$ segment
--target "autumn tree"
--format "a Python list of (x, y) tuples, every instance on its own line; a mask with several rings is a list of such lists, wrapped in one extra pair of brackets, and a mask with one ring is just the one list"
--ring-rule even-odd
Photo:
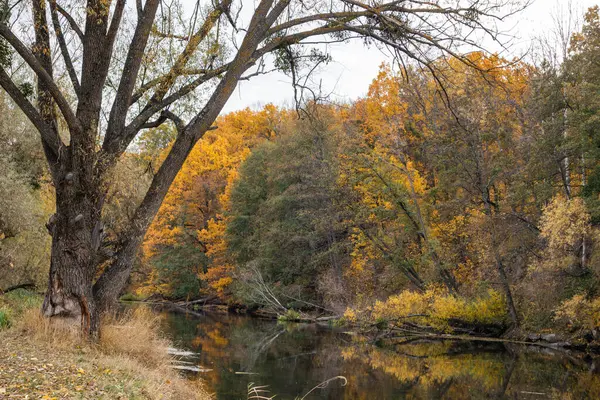
[[(196, 11), (185, 27), (176, 27), (169, 18), (176, 4), (153, 0), (130, 2), (123, 0), (88, 0), (85, 5), (54, 0), (34, 0), (27, 2), (3, 0), (0, 27), (3, 63), (0, 72), (0, 84), (39, 132), (56, 194), (56, 212), (47, 224), (52, 238), (52, 252), (48, 288), (43, 307), (44, 315), (81, 317), (83, 331), (96, 335), (99, 331), (99, 315), (116, 300), (128, 278), (139, 247), (170, 186), (193, 147), (210, 129), (239, 81), (270, 70), (270, 65), (288, 72), (294, 78), (302, 65), (320, 63), (328, 58), (317, 51), (309, 51), (306, 42), (359, 39), (384, 43), (407, 60), (427, 63), (430, 51), (458, 56), (459, 46), (472, 44), (473, 31), (493, 32), (494, 20), (513, 11), (515, 2), (500, 0), (362, 2), (353, 0), (304, 2), (293, 0), (260, 0), (247, 20), (240, 15), (241, 1), (226, 0), (205, 4), (199, 2)], [(177, 137), (118, 243), (106, 243), (103, 211), (118, 161), (143, 130), (162, 125), (168, 121), (177, 128)], [(23, 62), (35, 77), (35, 98), (29, 100), (9, 61)], [(201, 92), (207, 94), (193, 108), (186, 107), (182, 100)]]
[(598, 68), (598, 50), (600, 46), (600, 8), (596, 5), (587, 11), (581, 31), (573, 35), (568, 59), (564, 62), (563, 71), (565, 83), (564, 90), (570, 111), (569, 124), (570, 136), (569, 147), (573, 154), (573, 181), (579, 189), (576, 193), (585, 196), (590, 204), (596, 219), (598, 214), (598, 204), (597, 199), (600, 192), (600, 168), (598, 164), (600, 144), (599, 128), (597, 115), (600, 110), (600, 105), (596, 96), (600, 83), (600, 68)]
[(589, 242), (592, 233), (591, 218), (582, 199), (578, 198), (568, 200), (558, 195), (545, 208), (540, 222), (541, 228), (541, 237), (545, 239), (547, 243), (545, 258), (539, 262), (539, 267), (557, 270), (565, 270), (580, 276), (586, 272), (586, 255), (581, 253), (585, 250), (585, 246), (581, 246), (582, 242)]
[[(353, 145), (346, 150), (348, 175), (353, 186), (363, 200), (361, 209), (367, 216), (363, 222), (355, 222), (360, 231), (358, 236), (370, 241), (382, 256), (396, 265), (416, 288), (423, 291), (425, 283), (423, 273), (433, 276), (433, 280), (442, 282), (452, 293), (458, 289), (451, 268), (440, 258), (432, 237), (426, 202), (427, 190), (433, 185), (427, 182), (428, 172), (423, 166), (424, 157), (422, 153), (427, 146), (427, 134), (431, 132), (431, 127), (426, 126), (425, 115), (422, 110), (416, 111), (413, 105), (418, 102), (417, 97), (405, 79), (392, 71), (388, 66), (384, 66), (370, 87), (367, 97), (356, 102), (349, 117), (354, 124), (348, 124), (350, 131), (357, 130), (348, 137), (354, 137)], [(410, 80), (414, 85), (427, 79), (428, 75), (420, 74), (414, 69), (409, 69)], [(432, 100), (424, 97), (420, 99), (431, 106)], [(428, 262), (431, 271), (424, 271)], [(369, 220), (373, 213), (379, 218)]]
[(477, 252), (482, 262), (493, 266), (506, 299), (508, 312), (514, 325), (518, 323), (518, 316), (511, 287), (511, 279), (507, 262), (512, 248), (521, 244), (509, 241), (512, 229), (504, 229), (514, 223), (527, 228), (527, 218), (522, 217), (528, 204), (517, 196), (514, 187), (515, 178), (523, 167), (517, 144), (528, 126), (523, 114), (523, 100), (527, 98), (529, 67), (518, 62), (503, 68), (493, 69), (494, 65), (506, 65), (505, 61), (496, 56), (486, 56), (480, 53), (472, 53), (473, 60), (490, 72), (483, 74), (468, 70), (450, 60), (454, 112), (439, 121), (438, 128), (440, 133), (437, 154), (440, 185), (450, 185), (448, 194), (457, 202), (463, 202), (463, 213), (472, 215), (477, 233), (474, 241), (478, 247)]
[(301, 120), (291, 126), (291, 130), (274, 141), (265, 143), (257, 148), (240, 168), (239, 177), (231, 190), (231, 206), (226, 238), (228, 249), (235, 258), (238, 271), (238, 293), (243, 293), (246, 301), (257, 302), (257, 287), (253, 283), (259, 273), (266, 285), (277, 286), (281, 304), (295, 304), (297, 308), (317, 304), (325, 304), (331, 308), (344, 297), (343, 275), (348, 257), (348, 209), (343, 206), (348, 194), (337, 184), (338, 174), (337, 144), (339, 140), (331, 126), (322, 120), (335, 121), (334, 113), (322, 108), (312, 113), (320, 115), (320, 119)]

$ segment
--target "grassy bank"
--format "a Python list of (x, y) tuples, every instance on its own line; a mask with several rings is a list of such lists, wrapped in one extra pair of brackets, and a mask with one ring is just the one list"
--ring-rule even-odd
[(15, 291), (0, 297), (0, 312), (4, 321), (0, 331), (0, 398), (22, 398), (67, 399), (210, 399), (211, 397), (198, 382), (191, 382), (181, 377), (171, 367), (171, 357), (166, 353), (170, 343), (160, 335), (158, 317), (143, 309), (139, 309), (120, 318), (105, 320), (101, 340), (94, 345), (83, 341), (79, 334), (78, 326), (59, 321), (50, 321), (39, 315), (40, 297), (25, 291)]

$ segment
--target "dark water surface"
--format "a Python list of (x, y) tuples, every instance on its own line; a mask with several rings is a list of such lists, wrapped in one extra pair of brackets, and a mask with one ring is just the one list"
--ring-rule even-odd
[(299, 399), (320, 383), (337, 376), (344, 376), (348, 381), (344, 387), (341, 380), (331, 382), (327, 387), (312, 391), (306, 399), (517, 399), (600, 399), (600, 374), (596, 372), (595, 362), (578, 356), (541, 348), (482, 343), (430, 342), (379, 347), (361, 342), (357, 337), (323, 326), (308, 324), (281, 325), (276, 322), (236, 315), (210, 314), (195, 315), (165, 312), (164, 326), (178, 347), (198, 354), (185, 360), (208, 371), (200, 372), (196, 375), (205, 381), (218, 400), (246, 399), (249, 384), (268, 385), (269, 396), (276, 395), (275, 399)]

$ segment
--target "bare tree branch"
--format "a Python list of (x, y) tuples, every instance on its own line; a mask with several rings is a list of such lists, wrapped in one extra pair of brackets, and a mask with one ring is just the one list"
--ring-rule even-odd
[(80, 90), (80, 85), (67, 45), (58, 16), (56, 0), (49, 0), (52, 21), (56, 37), (59, 44), (60, 50), (64, 60), (66, 68), (70, 78), (73, 85), (74, 90), (77, 96), (79, 96)]
[(56, 102), (65, 119), (69, 128), (75, 132), (81, 131), (81, 126), (70, 106), (51, 76), (36, 58), (30, 50), (18, 39), (7, 25), (0, 23), (0, 36), (4, 37), (19, 54), (32, 69), (43, 83)]
[(56, 2), (56, 7), (58, 12), (66, 19), (69, 24), (71, 28), (82, 42), (83, 42), (84, 38), (84, 34), (83, 33), (74, 19), (68, 11), (67, 11), (57, 3)]
[(143, 12), (140, 16), (125, 63), (119, 87), (110, 114), (109, 122), (103, 148), (108, 148), (115, 145), (114, 141), (119, 134), (120, 128), (124, 126), (128, 109), (131, 102), (131, 98), (139, 71), (144, 52), (160, 0), (147, 0)]

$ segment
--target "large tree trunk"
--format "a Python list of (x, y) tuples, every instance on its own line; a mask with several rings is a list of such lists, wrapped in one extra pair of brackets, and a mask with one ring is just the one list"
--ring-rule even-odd
[(117, 304), (119, 296), (125, 288), (133, 266), (136, 256), (144, 237), (145, 229), (143, 233), (138, 233), (135, 237), (131, 237), (127, 244), (118, 252), (113, 262), (96, 282), (93, 287), (94, 300), (100, 312), (104, 312), (114, 310)]
[[(70, 124), (72, 146), (64, 146), (59, 138), (55, 101), (50, 93), (48, 83), (38, 78), (38, 107), (46, 128), (56, 139), (57, 143), (54, 147), (50, 145), (51, 141), (43, 140), (44, 148), (49, 164), (56, 193), (56, 212), (49, 221), (47, 227), (52, 237), (51, 261), (48, 288), (42, 308), (43, 315), (50, 317), (58, 316), (80, 320), (84, 331), (89, 334), (98, 332), (98, 313), (92, 296), (91, 287), (94, 271), (94, 236), (98, 236), (100, 212), (94, 205), (95, 194), (90, 167), (93, 161), (89, 156), (93, 148), (94, 126), (88, 126), (88, 135), (83, 135), (78, 124)], [(52, 78), (52, 61), (51, 57), (49, 31), (46, 19), (46, 2), (34, 1), (32, 5), (35, 24), (36, 45), (34, 49), (35, 55), (45, 73)], [(81, 138), (92, 144), (81, 148)]]
[(82, 328), (85, 333), (95, 335), (99, 332), (99, 312), (93, 297), (92, 284), (96, 269), (95, 256), (100, 244), (102, 233), (102, 225), (100, 221), (100, 212), (93, 201), (96, 197), (89, 186), (81, 183), (85, 181), (72, 172), (60, 171), (59, 175), (63, 178), (58, 182), (56, 189), (56, 212), (51, 218), (47, 226), (52, 239), (51, 261), (48, 287), (42, 309), (44, 315), (50, 317), (57, 316), (81, 320)]

